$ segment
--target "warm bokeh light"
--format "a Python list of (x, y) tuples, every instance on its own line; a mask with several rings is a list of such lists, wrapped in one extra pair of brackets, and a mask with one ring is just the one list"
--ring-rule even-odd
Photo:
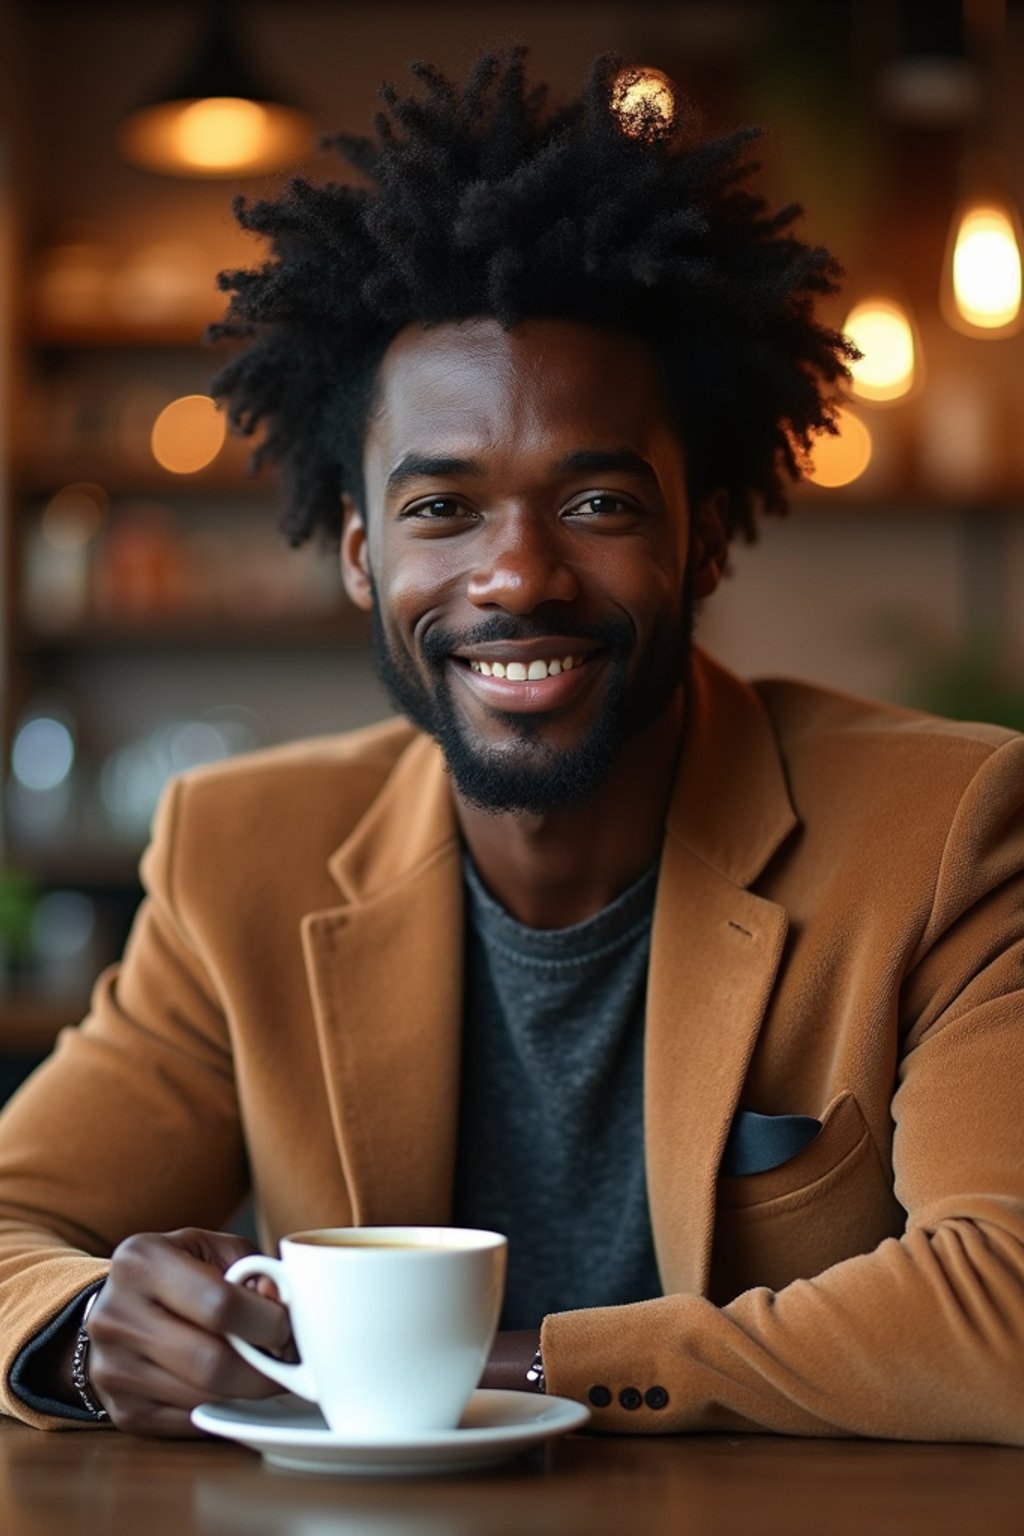
[(222, 170), (249, 165), (260, 158), (266, 133), (267, 111), (258, 103), (233, 97), (213, 97), (197, 101), (183, 108), (176, 123), (176, 146), (179, 157), (185, 163), (203, 170)]
[(996, 332), (1015, 326), (1020, 315), (1022, 288), (1021, 257), (1016, 222), (1008, 210), (993, 204), (968, 207), (958, 219), (952, 253), (952, 289), (956, 312), (960, 320), (973, 330)]
[(117, 142), (127, 158), (147, 168), (172, 174), (212, 177), (264, 173), (298, 161), (309, 151), (314, 129), (306, 115), (277, 103), (252, 101), (242, 97), (210, 97), (193, 100), (170, 101), (136, 111), (123, 125)]
[(864, 356), (850, 365), (852, 391), (863, 399), (879, 403), (897, 400), (910, 392), (915, 382), (915, 345), (913, 328), (905, 311), (894, 301), (880, 297), (871, 297), (857, 304), (847, 317), (843, 330), (856, 344)]
[(836, 416), (838, 435), (823, 433), (815, 440), (806, 477), (819, 487), (833, 488), (853, 483), (865, 470), (871, 460), (872, 442), (870, 433), (864, 422), (850, 410), (839, 410)]
[(225, 440), (225, 418), (211, 398), (204, 395), (188, 395), (172, 401), (159, 414), (152, 429), (151, 446), (153, 456), (164, 469), (177, 474), (190, 474), (205, 468), (217, 455)]
[(619, 118), (624, 132), (631, 137), (644, 137), (656, 135), (671, 123), (675, 106), (675, 98), (672, 84), (666, 75), (658, 70), (646, 67), (622, 70), (615, 79), (612, 89), (612, 106)]
[(98, 531), (109, 506), (109, 496), (103, 487), (92, 483), (81, 482), (66, 485), (52, 497), (43, 510), (40, 521), (43, 538), (54, 548), (64, 550), (76, 549), (87, 543)]
[(198, 242), (185, 240), (162, 240), (137, 247), (117, 269), (109, 288), (108, 301), (111, 311), (133, 324), (157, 324), (179, 320), (194, 322), (198, 331), (201, 317), (211, 310), (211, 264), (208, 254)]

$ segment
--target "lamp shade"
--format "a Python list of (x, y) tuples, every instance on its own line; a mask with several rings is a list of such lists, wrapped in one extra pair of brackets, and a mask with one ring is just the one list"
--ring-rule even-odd
[(189, 67), (168, 88), (131, 112), (122, 123), (117, 136), (117, 146), (126, 159), (149, 170), (180, 176), (211, 178), (264, 174), (305, 157), (315, 132), (312, 120), (296, 106), (283, 100), (253, 72), (239, 53), (227, 5), (211, 7), (203, 41)]

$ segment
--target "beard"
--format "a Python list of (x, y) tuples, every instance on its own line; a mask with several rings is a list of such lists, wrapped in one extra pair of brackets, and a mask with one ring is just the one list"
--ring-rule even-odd
[[(636, 644), (634, 626), (624, 617), (587, 627), (558, 612), (546, 619), (544, 608), (526, 617), (497, 614), (459, 633), (435, 627), (426, 634), (420, 647), (425, 672), (417, 671), (410, 656), (388, 640), (375, 586), (371, 614), (374, 657), (380, 679), (396, 709), (437, 742), (460, 797), (485, 811), (542, 814), (555, 810), (579, 808), (591, 800), (607, 777), (622, 745), (654, 722), (667, 707), (687, 677), (696, 611), (688, 565), (681, 606), (657, 620), (631, 679), (627, 669)], [(492, 642), (543, 638), (593, 641), (608, 653), (608, 680), (601, 709), (591, 728), (571, 747), (554, 747), (544, 740), (545, 724), (559, 717), (557, 709), (535, 714), (495, 712), (513, 738), (511, 746), (492, 748), (471, 733), (454, 704), (448, 667), (452, 651)]]

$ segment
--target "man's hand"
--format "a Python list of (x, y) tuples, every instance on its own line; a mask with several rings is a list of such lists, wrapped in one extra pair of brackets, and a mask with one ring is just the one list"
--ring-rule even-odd
[(290, 1342), (288, 1312), (272, 1295), (272, 1283), (260, 1283), (261, 1290), (229, 1284), (223, 1278), (224, 1271), (239, 1258), (254, 1251), (251, 1244), (237, 1236), (188, 1228), (166, 1234), (136, 1234), (115, 1249), (109, 1276), (89, 1316), (88, 1376), (94, 1393), (117, 1427), (132, 1434), (163, 1436), (197, 1436), (188, 1414), (203, 1401), (232, 1397), (265, 1398), (281, 1389), (241, 1360), (223, 1335), (234, 1333), (262, 1348), (279, 1351)]

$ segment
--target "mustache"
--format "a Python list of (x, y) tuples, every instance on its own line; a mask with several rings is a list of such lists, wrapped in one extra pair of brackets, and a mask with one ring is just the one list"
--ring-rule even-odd
[(434, 627), (424, 634), (420, 644), (421, 654), (428, 663), (442, 663), (454, 650), (488, 643), (526, 641), (540, 638), (591, 641), (621, 656), (628, 653), (635, 641), (633, 626), (626, 617), (609, 619), (597, 624), (587, 624), (562, 613), (550, 620), (536, 614), (519, 617), (508, 614), (496, 614), (471, 627), (459, 630)]

